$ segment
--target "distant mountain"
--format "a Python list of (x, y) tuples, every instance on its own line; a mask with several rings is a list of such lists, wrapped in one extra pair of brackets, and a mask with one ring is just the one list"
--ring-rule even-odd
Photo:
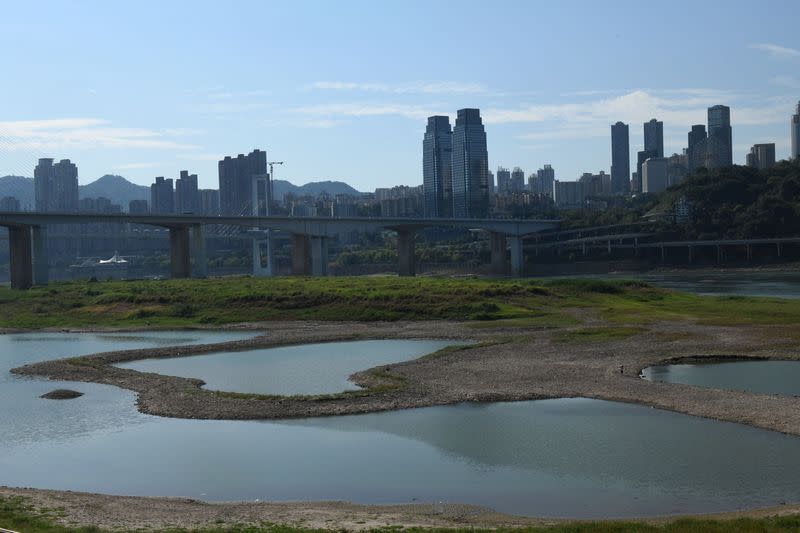
[(343, 194), (356, 196), (360, 196), (363, 194), (344, 182), (327, 180), (326, 181), (310, 182), (300, 186), (295, 185), (285, 180), (276, 180), (272, 183), (276, 201), (282, 201), (285, 194), (290, 193), (298, 195), (309, 195), (316, 196), (324, 192), (326, 192), (331, 195)]
[(0, 178), (0, 198), (8, 196), (12, 196), (18, 199), (22, 209), (32, 209), (35, 201), (33, 179), (20, 176), (9, 175)]
[(91, 198), (104, 197), (110, 199), (113, 203), (121, 205), (123, 211), (127, 211), (130, 200), (143, 200), (150, 201), (150, 188), (146, 186), (137, 185), (118, 175), (104, 175), (95, 181), (79, 187), (79, 198)]
[[(113, 175), (105, 175), (97, 180), (86, 185), (79, 186), (79, 198), (95, 197), (104, 197), (109, 199), (114, 203), (121, 205), (123, 210), (127, 211), (130, 200), (139, 199), (150, 200), (150, 187), (133, 184), (121, 176)], [(26, 210), (35, 208), (34, 179), (18, 176), (5, 176), (0, 178), (0, 198), (7, 196), (14, 196), (19, 200), (22, 208)]]
[[(127, 211), (131, 200), (150, 200), (150, 187), (132, 183), (122, 176), (116, 175), (104, 175), (95, 181), (88, 184), (79, 186), (79, 198), (91, 198), (104, 197), (121, 206), (123, 211)], [(331, 180), (306, 183), (300, 187), (284, 180), (276, 180), (273, 184), (276, 200), (281, 201), (288, 192), (301, 196), (306, 195), (316, 196), (324, 192), (331, 195), (344, 194), (358, 196), (363, 194), (344, 182)], [(35, 201), (33, 179), (19, 176), (0, 177), (0, 198), (7, 196), (13, 196), (18, 199), (23, 209), (33, 209)]]

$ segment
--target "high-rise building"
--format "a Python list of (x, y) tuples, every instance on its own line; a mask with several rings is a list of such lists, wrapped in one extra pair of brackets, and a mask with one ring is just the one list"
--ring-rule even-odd
[(0, 211), (7, 212), (16, 212), (20, 211), (20, 202), (16, 197), (12, 196), (6, 196), (0, 199)]
[(730, 108), (723, 105), (717, 105), (708, 108), (708, 138), (716, 141), (711, 141), (707, 147), (707, 163), (709, 168), (718, 168), (733, 165), (732, 148), (732, 131), (730, 119)]
[(746, 157), (746, 164), (751, 167), (763, 170), (771, 168), (775, 166), (776, 159), (775, 152), (775, 143), (769, 143), (767, 144), (759, 144), (753, 145)]
[(488, 216), (489, 202), (488, 179), (488, 156), (486, 136), (479, 109), (462, 109), (457, 111), (457, 118), (453, 133), (452, 171), (453, 179), (453, 216), (457, 218), (483, 218)]
[(512, 193), (516, 193), (523, 192), (525, 188), (525, 175), (523, 170), (519, 167), (515, 167), (511, 173), (510, 180), (510, 189)]
[(553, 184), (555, 180), (555, 172), (550, 164), (545, 164), (543, 168), (537, 170), (535, 184), (532, 192), (544, 194), (552, 198), (553, 194)]
[(796, 113), (792, 116), (791, 123), (791, 152), (790, 157), (791, 159), (800, 161), (800, 101), (796, 108)]
[(584, 206), (586, 196), (584, 183), (579, 181), (562, 181), (554, 180), (553, 187), (552, 198), (557, 208), (579, 208)]
[(267, 181), (265, 185), (259, 185), (259, 204), (263, 195), (268, 194), (271, 189), (267, 172), (266, 152), (257, 149), (246, 156), (240, 153), (236, 158), (227, 156), (218, 163), (219, 179), (220, 211), (221, 215), (236, 216), (247, 216), (253, 214), (253, 183), (257, 177)]
[(488, 172), (489, 192), (491, 193), (495, 193), (496, 191), (495, 182), (495, 178), (494, 174), (490, 169)]
[(155, 178), (155, 182), (151, 186), (151, 199), (150, 206), (152, 214), (174, 214), (175, 211), (173, 185), (173, 181), (160, 176)]
[(625, 194), (629, 191), (630, 167), (629, 129), (628, 125), (619, 121), (611, 126), (612, 152), (611, 178), (612, 186), (612, 194)]
[(652, 119), (644, 124), (644, 150), (637, 152), (637, 169), (631, 183), (631, 190), (638, 192), (643, 192), (642, 180), (643, 176), (642, 166), (645, 161), (650, 158), (663, 158), (664, 153), (663, 142), (663, 122)]
[(663, 126), (663, 122), (654, 118), (644, 124), (644, 150), (655, 155), (651, 156), (660, 158), (664, 157)]
[(448, 218), (452, 216), (452, 131), (448, 116), (430, 116), (428, 121), (423, 141), (423, 172), (424, 212), (426, 217)]
[(204, 216), (219, 216), (220, 212), (219, 191), (215, 189), (199, 189), (200, 205), (200, 213)]
[(642, 193), (656, 193), (663, 192), (668, 187), (668, 160), (665, 158), (649, 158), (643, 163), (642, 170), (643, 174), (642, 179)]
[(507, 168), (503, 167), (498, 167), (496, 177), (497, 175), (497, 192), (502, 195), (510, 193), (511, 189), (511, 173)]
[(687, 168), (689, 173), (693, 173), (699, 168), (705, 166), (705, 148), (707, 135), (705, 125), (693, 125), (688, 135), (688, 146), (686, 151), (687, 159)]
[(197, 174), (189, 174), (187, 170), (182, 170), (179, 177), (175, 183), (175, 209), (178, 214), (198, 214), (200, 210)]
[(129, 203), (129, 214), (134, 215), (144, 215), (149, 214), (149, 209), (148, 202), (145, 200), (138, 199), (140, 200), (131, 200)]
[(37, 211), (46, 212), (76, 212), (78, 208), (78, 168), (68, 158), (54, 164), (52, 158), (41, 158), (34, 170), (35, 207)]

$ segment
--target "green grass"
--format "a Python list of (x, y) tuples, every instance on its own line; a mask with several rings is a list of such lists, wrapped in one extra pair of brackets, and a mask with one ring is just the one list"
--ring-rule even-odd
[(23, 292), (0, 286), (0, 327), (27, 329), (54, 327), (188, 327), (272, 320), (351, 320), (355, 321), (452, 319), (472, 321), (474, 327), (490, 324), (519, 329), (566, 326), (578, 323), (573, 310), (589, 309), (608, 321), (630, 325), (646, 324), (661, 320), (694, 320), (709, 324), (791, 324), (800, 322), (800, 300), (732, 297), (704, 297), (656, 288), (636, 281), (562, 280), (503, 280), (481, 279), (364, 277), (318, 278), (260, 278), (238, 277), (196, 280), (61, 282)]
[[(546, 527), (500, 528), (496, 529), (464, 528), (451, 529), (437, 528), (412, 528), (388, 527), (375, 530), (388, 532), (402, 530), (407, 532), (450, 533), (504, 532), (523, 533), (702, 533), (723, 533), (734, 531), (745, 533), (771, 533), (794, 532), (800, 530), (800, 516), (775, 518), (722, 520), (681, 519), (658, 525), (648, 524), (640, 521), (586, 522), (567, 523)], [(71, 527), (57, 524), (56, 519), (65, 516), (63, 510), (36, 509), (26, 499), (17, 497), (7, 498), (0, 497), (0, 527), (27, 533), (104, 533), (108, 531), (95, 527)], [(193, 530), (200, 533), (312, 533), (326, 531), (271, 524), (252, 526), (219, 524), (215, 527)], [(168, 528), (155, 531), (163, 533), (185, 533), (185, 529)], [(125, 530), (113, 529), (118, 532)]]

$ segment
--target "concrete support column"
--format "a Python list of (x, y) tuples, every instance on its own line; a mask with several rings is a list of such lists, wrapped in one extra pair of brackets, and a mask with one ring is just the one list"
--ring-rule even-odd
[(491, 271), (492, 275), (503, 276), (508, 275), (507, 244), (506, 234), (495, 232), (490, 232)]
[(32, 226), (33, 252), (33, 283), (37, 285), (46, 285), (49, 281), (49, 264), (47, 252), (47, 228), (43, 226)]
[(170, 247), (170, 256), (171, 278), (187, 278), (191, 275), (189, 229), (187, 226), (169, 227)]
[(665, 260), (665, 247), (663, 246), (660, 247), (661, 253), (661, 261), (664, 262)]
[(752, 260), (752, 246), (748, 244), (746, 247), (747, 260), (750, 261)]
[(777, 244), (776, 242), (777, 253), (777, 257), (780, 258), (782, 254), (782, 245), (779, 241)]
[(9, 230), (10, 266), (10, 274), (11, 288), (23, 290), (28, 289), (32, 286), (33, 280), (32, 250), (31, 241), (31, 231), (29, 226), (11, 226)]
[(521, 236), (509, 236), (508, 239), (510, 247), (511, 271), (513, 277), (521, 277), (524, 272), (524, 262), (522, 240)]
[(204, 229), (202, 225), (197, 225), (191, 227), (191, 246), (192, 268), (192, 277), (197, 278), (203, 278), (207, 277), (207, 266), (206, 245), (204, 235)]
[(721, 263), (723, 258), (722, 247), (719, 245), (716, 246), (717, 256), (717, 263)]
[(693, 248), (692, 246), (688, 246), (688, 262), (691, 263), (693, 262)]
[(415, 276), (415, 232), (412, 230), (399, 230), (397, 233), (398, 272), (399, 276)]
[(327, 276), (328, 254), (328, 241), (326, 236), (311, 236), (311, 267), (313, 276)]
[(292, 274), (298, 276), (306, 276), (311, 275), (312, 268), (311, 259), (311, 250), (310, 239), (308, 235), (300, 234), (292, 234)]

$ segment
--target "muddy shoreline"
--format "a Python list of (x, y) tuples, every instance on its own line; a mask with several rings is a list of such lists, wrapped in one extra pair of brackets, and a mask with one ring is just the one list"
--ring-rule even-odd
[[(61, 515), (55, 520), (64, 525), (76, 527), (91, 526), (113, 530), (152, 530), (181, 528), (192, 529), (252, 526), (256, 527), (277, 524), (303, 528), (360, 531), (401, 525), (407, 527), (482, 528), (540, 526), (599, 521), (528, 517), (499, 513), (481, 506), (451, 503), (378, 505), (364, 505), (338, 501), (300, 502), (238, 502), (212, 503), (183, 498), (120, 496), (90, 493), (23, 488), (0, 487), (0, 498), (22, 498), (35, 509), (58, 509)], [(761, 518), (800, 515), (800, 503), (751, 510), (692, 516), (701, 519), (733, 520), (744, 517)], [(623, 520), (659, 525), (686, 517), (677, 515)]]
[[(41, 362), (13, 369), (12, 373), (60, 380), (109, 384), (136, 392), (139, 411), (159, 416), (200, 419), (269, 419), (330, 416), (470, 402), (512, 401), (566, 397), (582, 397), (641, 404), (691, 415), (744, 424), (800, 436), (800, 397), (756, 394), (646, 381), (638, 376), (645, 367), (664, 362), (757, 359), (800, 360), (800, 349), (790, 326), (709, 326), (688, 322), (666, 322), (640, 325), (642, 330), (625, 339), (567, 343), (558, 334), (587, 327), (615, 327), (583, 314), (581, 326), (553, 328), (507, 327), (497, 324), (437, 321), (376, 323), (287, 322), (237, 325), (236, 329), (261, 332), (253, 338), (216, 344), (119, 351)], [(0, 496), (24, 496), (52, 508), (57, 502), (68, 511), (62, 522), (116, 528), (219, 527), (219, 520), (239, 524), (279, 523), (307, 527), (363, 529), (400, 524), (405, 526), (486, 527), (555, 524), (565, 520), (508, 516), (471, 505), (360, 505), (343, 502), (259, 503), (210, 503), (174, 498), (141, 498), (17, 488), (0, 488)], [(419, 359), (363, 370), (350, 378), (366, 388), (401, 382), (402, 388), (377, 389), (374, 393), (361, 396), (285, 397), (233, 397), (201, 389), (203, 381), (116, 368), (113, 364), (145, 358), (162, 358), (289, 345), (371, 339), (444, 339), (474, 344), (457, 350), (445, 350)], [(767, 509), (715, 515), (715, 519), (800, 513), (800, 503)], [(658, 523), (675, 517), (645, 519)]]

